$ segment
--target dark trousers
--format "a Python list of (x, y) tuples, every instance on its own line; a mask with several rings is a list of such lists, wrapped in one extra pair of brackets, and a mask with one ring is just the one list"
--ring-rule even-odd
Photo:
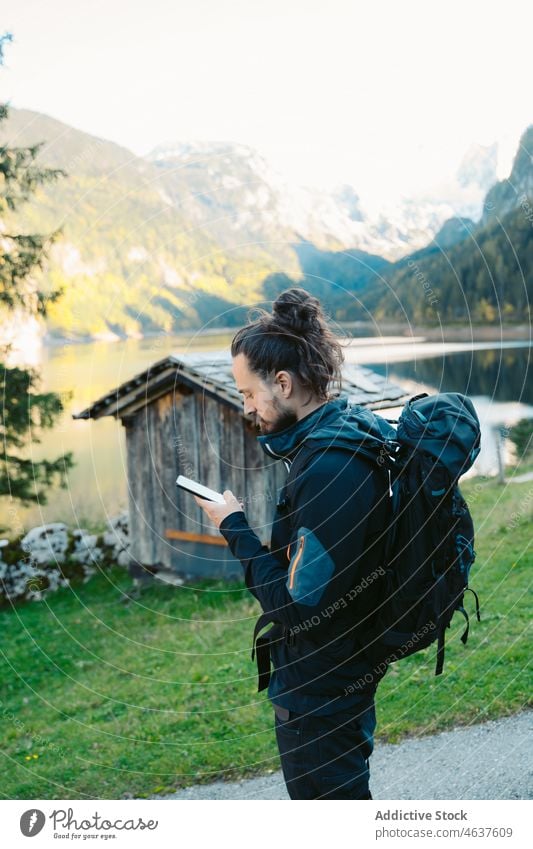
[(310, 714), (299, 714), (278, 709), (275, 715), (275, 728), (282, 769), (289, 796), (294, 800), (325, 799), (372, 799), (369, 788), (369, 767), (368, 760), (373, 750), (373, 736), (376, 723), (374, 699), (372, 698), (348, 711), (326, 716)]

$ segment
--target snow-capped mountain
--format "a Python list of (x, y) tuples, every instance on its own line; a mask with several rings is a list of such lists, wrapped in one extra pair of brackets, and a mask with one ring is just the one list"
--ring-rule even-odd
[(483, 209), (483, 222), (487, 223), (490, 219), (499, 219), (521, 205), (525, 214), (531, 215), (530, 200), (533, 196), (533, 125), (530, 125), (520, 138), (517, 151), (509, 177), (495, 184), (487, 194)]
[(473, 146), (466, 154), (452, 183), (421, 195), (386, 204), (374, 211), (359, 195), (356, 187), (346, 184), (329, 191), (292, 184), (275, 172), (257, 151), (245, 145), (228, 142), (189, 141), (163, 144), (152, 151), (147, 158), (159, 171), (162, 192), (200, 226), (204, 226), (224, 244), (238, 232), (245, 238), (264, 242), (304, 240), (328, 250), (359, 249), (394, 260), (429, 244), (447, 219), (454, 217), (480, 218), (485, 191), (496, 179), (497, 146)]

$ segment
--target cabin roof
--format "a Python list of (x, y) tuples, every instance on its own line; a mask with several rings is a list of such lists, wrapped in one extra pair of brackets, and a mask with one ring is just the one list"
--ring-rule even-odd
[[(124, 382), (80, 412), (73, 414), (73, 419), (95, 419), (105, 416), (126, 417), (151, 403), (174, 388), (178, 390), (183, 387), (199, 391), (243, 413), (243, 400), (237, 390), (231, 369), (231, 358), (230, 351), (183, 354), (171, 354), (156, 362), (147, 369)], [(406, 397), (406, 391), (370, 369), (360, 365), (345, 363), (342, 368), (343, 378), (342, 397), (347, 397), (352, 403), (368, 406), (373, 409), (392, 407)]]

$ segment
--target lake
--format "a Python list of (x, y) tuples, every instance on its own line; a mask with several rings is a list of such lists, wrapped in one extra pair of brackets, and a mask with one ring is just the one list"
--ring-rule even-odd
[[(11, 537), (36, 525), (51, 521), (63, 521), (72, 527), (95, 527), (127, 507), (127, 484), (124, 431), (122, 425), (111, 417), (93, 421), (73, 421), (72, 416), (115, 387), (168, 354), (227, 349), (233, 333), (212, 335), (166, 336), (122, 341), (56, 345), (43, 348), (41, 354), (42, 389), (61, 393), (72, 392), (72, 397), (65, 401), (65, 412), (55, 429), (43, 435), (42, 442), (30, 445), (27, 457), (52, 459), (72, 450), (77, 466), (70, 472), (67, 490), (57, 489), (49, 493), (49, 503), (22, 507), (10, 503), (7, 498), (0, 499), (0, 523), (8, 527), (2, 534)], [(422, 391), (457, 391), (470, 395), (483, 425), (482, 450), (472, 473), (495, 473), (497, 469), (494, 430), (498, 425), (510, 425), (523, 416), (533, 417), (533, 383), (531, 365), (531, 340), (521, 340), (465, 343), (424, 341), (423, 336), (411, 341), (404, 337), (354, 338), (345, 349), (346, 360), (367, 365), (401, 385), (412, 395)], [(387, 417), (395, 417), (398, 409), (384, 412)]]

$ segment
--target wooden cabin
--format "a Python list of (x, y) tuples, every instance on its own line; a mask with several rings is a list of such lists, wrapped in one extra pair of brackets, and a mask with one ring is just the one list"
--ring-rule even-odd
[[(167, 356), (110, 392), (73, 417), (77, 419), (94, 419), (111, 415), (120, 419), (126, 430), (126, 442), (132, 563), (149, 568), (172, 570), (185, 579), (208, 577), (242, 578), (242, 568), (229, 551), (222, 536), (196, 504), (192, 496), (176, 487), (176, 476), (183, 474), (219, 491), (229, 489), (244, 502), (247, 519), (261, 540), (268, 543), (276, 499), (287, 473), (283, 462), (266, 456), (256, 440), (257, 428), (243, 413), (243, 401), (236, 388), (231, 369), (231, 355), (226, 352)], [(353, 402), (377, 409), (395, 406), (406, 396), (403, 390), (367, 368), (346, 363), (343, 367), (343, 394)]]

